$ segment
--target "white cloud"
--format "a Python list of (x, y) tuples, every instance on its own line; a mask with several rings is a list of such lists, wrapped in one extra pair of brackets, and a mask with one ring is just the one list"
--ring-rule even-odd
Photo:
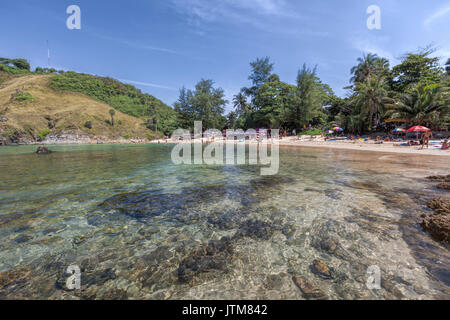
[(290, 7), (287, 4), (285, 0), (172, 0), (172, 3), (179, 12), (188, 17), (189, 22), (197, 28), (204, 27), (204, 23), (221, 22), (248, 24), (260, 29), (269, 30), (273, 31), (278, 25), (270, 22), (271, 19), (275, 19), (279, 22), (285, 23), (287, 19), (297, 22), (303, 18)]
[(95, 36), (102, 39), (116, 42), (127, 46), (145, 50), (157, 51), (165, 53), (176, 54), (181, 54), (178, 52), (170, 49), (158, 47), (147, 45), (140, 43), (133, 42), (126, 40), (123, 39), (106, 36), (96, 34), (92, 34)]
[(120, 81), (126, 83), (138, 85), (150, 87), (160, 88), (163, 89), (172, 90), (176, 91), (177, 89), (175, 88), (162, 85), (150, 83), (137, 81), (130, 80), (124, 79), (117, 79)]
[(383, 38), (371, 39), (365, 38), (363, 39), (353, 39), (352, 44), (353, 48), (356, 49), (365, 54), (370, 53), (377, 54), (379, 57), (388, 59), (391, 65), (395, 65), (398, 61), (390, 51), (384, 48), (387, 46), (382, 43), (386, 43), (388, 39), (387, 38)]
[(440, 8), (435, 12), (429, 16), (424, 20), (424, 26), (427, 28), (429, 28), (432, 23), (450, 13), (450, 4), (446, 4), (446, 5)]

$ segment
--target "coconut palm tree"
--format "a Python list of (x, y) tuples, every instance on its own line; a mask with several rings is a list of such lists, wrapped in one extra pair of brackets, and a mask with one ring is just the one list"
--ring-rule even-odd
[(248, 112), (250, 108), (250, 106), (247, 102), (245, 95), (241, 92), (240, 92), (234, 96), (233, 99), (233, 105), (235, 109), (235, 111), (238, 116), (241, 116)]
[(385, 73), (389, 68), (389, 64), (388, 60), (379, 57), (375, 54), (369, 53), (364, 55), (358, 59), (358, 65), (354, 66), (351, 70), (352, 77), (350, 81), (354, 83), (359, 83), (367, 81), (373, 74), (381, 74), (385, 75)]
[(383, 76), (373, 74), (368, 77), (366, 81), (359, 83), (357, 83), (354, 89), (354, 94), (352, 98), (352, 102), (360, 107), (360, 115), (368, 116), (369, 130), (378, 125), (382, 117), (385, 100), (388, 96), (388, 91), (386, 81)]
[(423, 85), (413, 88), (410, 92), (401, 94), (395, 99), (387, 99), (389, 103), (386, 104), (387, 111), (385, 115), (391, 118), (399, 118), (406, 119), (410, 124), (417, 125), (438, 125), (441, 119), (443, 119), (449, 112), (449, 97), (444, 93), (448, 92), (448, 88), (441, 87), (436, 84), (427, 86)]

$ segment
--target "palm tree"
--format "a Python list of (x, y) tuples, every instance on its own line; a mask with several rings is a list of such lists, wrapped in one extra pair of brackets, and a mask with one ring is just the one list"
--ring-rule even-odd
[(233, 105), (238, 116), (241, 116), (247, 113), (250, 109), (250, 107), (248, 103), (247, 102), (245, 95), (241, 92), (240, 92), (234, 96), (233, 99)]
[(398, 118), (406, 119), (410, 124), (417, 125), (436, 125), (448, 114), (450, 101), (445, 94), (448, 90), (448, 88), (441, 87), (438, 85), (430, 85), (428, 86), (422, 85), (415, 88), (413, 88), (411, 92), (400, 94), (397, 99), (388, 99), (389, 103), (386, 106), (387, 111), (385, 115), (393, 119)]
[(357, 59), (359, 63), (351, 69), (351, 73), (353, 76), (350, 81), (354, 83), (359, 83), (369, 80), (370, 76), (376, 73), (381, 74), (385, 72), (389, 68), (389, 64), (388, 60), (379, 57), (375, 54), (370, 53), (364, 56)]
[(114, 109), (110, 109), (109, 112), (109, 113), (111, 117), (111, 125), (114, 126), (114, 119), (115, 111)]
[(369, 130), (378, 125), (382, 117), (384, 104), (385, 100), (388, 96), (388, 92), (385, 78), (380, 75), (370, 75), (365, 82), (357, 83), (355, 89), (355, 93), (352, 98), (353, 102), (360, 107), (360, 115), (366, 115), (366, 117), (368, 113)]

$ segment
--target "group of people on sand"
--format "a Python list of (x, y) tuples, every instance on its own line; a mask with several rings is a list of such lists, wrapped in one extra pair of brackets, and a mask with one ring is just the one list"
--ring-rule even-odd
[[(420, 140), (421, 147), (420, 150), (424, 149), (425, 145), (426, 146), (428, 150), (429, 146), (429, 143), (432, 138), (433, 138), (433, 135), (431, 131), (426, 131), (422, 136)], [(441, 150), (448, 150), (450, 146), (448, 140), (446, 138), (440, 147)]]

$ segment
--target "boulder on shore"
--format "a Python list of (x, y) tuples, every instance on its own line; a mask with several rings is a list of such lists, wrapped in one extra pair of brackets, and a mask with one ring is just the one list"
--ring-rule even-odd
[(52, 151), (46, 147), (42, 146), (39, 146), (36, 151), (36, 154), (48, 154), (52, 153)]
[(428, 202), (428, 207), (434, 211), (429, 215), (422, 215), (423, 220), (420, 224), (424, 230), (430, 233), (432, 237), (439, 241), (450, 243), (450, 198), (438, 198), (432, 200)]

